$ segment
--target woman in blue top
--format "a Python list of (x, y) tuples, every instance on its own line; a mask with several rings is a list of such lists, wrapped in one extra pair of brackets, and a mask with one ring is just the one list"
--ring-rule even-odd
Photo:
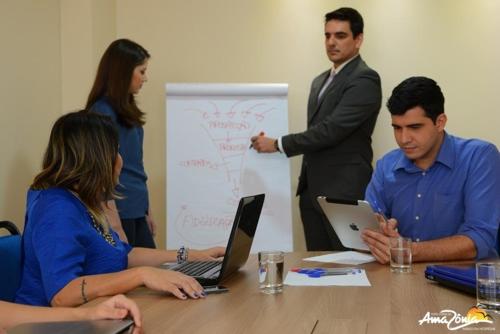
[(91, 111), (97, 112), (109, 116), (114, 121), (118, 128), (119, 134), (119, 151), (123, 159), (123, 167), (117, 191), (121, 196), (115, 201), (110, 201), (105, 209), (112, 226), (124, 241), (128, 241), (131, 246), (155, 248), (153, 237), (156, 231), (156, 225), (149, 202), (147, 183), (147, 176), (144, 169), (143, 158), (143, 146), (145, 115), (137, 106), (134, 95), (138, 94), (144, 82), (147, 81), (146, 72), (150, 55), (143, 47), (132, 41), (125, 39), (120, 39), (111, 43), (101, 58), (94, 83), (88, 98), (86, 108)]
[[(123, 162), (118, 151), (118, 134), (112, 120), (99, 114), (82, 111), (61, 116), (54, 124), (44, 158), (42, 171), (36, 176), (28, 192), (26, 218), (23, 236), (23, 263), (21, 284), (16, 295), (16, 303), (46, 306), (76, 306), (98, 297), (124, 293), (142, 285), (155, 290), (169, 292), (182, 299), (203, 297), (205, 292), (195, 279), (179, 273), (154, 267), (166, 262), (176, 262), (177, 252), (137, 247), (133, 248), (120, 240), (108, 223), (102, 205), (103, 200), (115, 198), (115, 189)], [(189, 251), (189, 260), (212, 260), (223, 255), (225, 249), (217, 247), (202, 251)]]

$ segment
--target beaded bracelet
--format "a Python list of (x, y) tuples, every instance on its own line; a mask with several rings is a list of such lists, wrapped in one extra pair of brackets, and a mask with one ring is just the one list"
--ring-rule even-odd
[(188, 259), (188, 253), (189, 249), (187, 247), (181, 246), (177, 252), (177, 263), (180, 264), (186, 262)]

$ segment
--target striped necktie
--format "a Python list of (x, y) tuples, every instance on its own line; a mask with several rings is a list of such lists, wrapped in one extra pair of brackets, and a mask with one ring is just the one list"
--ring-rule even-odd
[(331, 71), (330, 75), (321, 89), (318, 96), (318, 100), (320, 100), (321, 97), (326, 90), (330, 85), (333, 80), (334, 76), (335, 76), (335, 72), (333, 71)]

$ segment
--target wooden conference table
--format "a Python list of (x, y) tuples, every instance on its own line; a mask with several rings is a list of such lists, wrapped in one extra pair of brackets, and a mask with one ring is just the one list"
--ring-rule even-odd
[[(450, 309), (465, 316), (470, 308), (475, 305), (475, 297), (445, 288), (426, 279), (423, 273), (427, 264), (414, 264), (412, 274), (395, 274), (390, 272), (389, 267), (375, 263), (361, 265), (366, 271), (372, 287), (297, 287), (285, 286), (283, 293), (276, 295), (267, 295), (259, 292), (256, 255), (252, 255), (244, 267), (223, 284), (231, 290), (227, 293), (209, 295), (205, 300), (192, 300), (184, 301), (143, 288), (136, 289), (126, 295), (138, 303), (143, 315), (145, 333), (326, 333), (442, 333), (449, 332), (444, 324), (417, 324), (427, 312), (438, 313), (444, 309)], [(336, 267), (341, 265), (303, 262), (303, 258), (322, 253), (293, 252), (285, 255), (285, 273), (290, 267), (297, 266), (311, 267), (315, 266)], [(496, 320), (496, 328), (500, 328), (500, 320)]]

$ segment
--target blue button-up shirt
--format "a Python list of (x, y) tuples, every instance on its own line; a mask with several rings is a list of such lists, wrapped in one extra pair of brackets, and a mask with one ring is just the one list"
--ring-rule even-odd
[(463, 235), (469, 237), (475, 243), (478, 259), (496, 255), (496, 247), (500, 218), (500, 155), (495, 145), (476, 139), (467, 140), (446, 134), (436, 159), (432, 166), (426, 170), (420, 169), (398, 149), (391, 151), (377, 162), (376, 169), (366, 191), (366, 199), (372, 206), (375, 211), (382, 211), (389, 217), (397, 218), (399, 234), (415, 241), (433, 240), (455, 235)]

